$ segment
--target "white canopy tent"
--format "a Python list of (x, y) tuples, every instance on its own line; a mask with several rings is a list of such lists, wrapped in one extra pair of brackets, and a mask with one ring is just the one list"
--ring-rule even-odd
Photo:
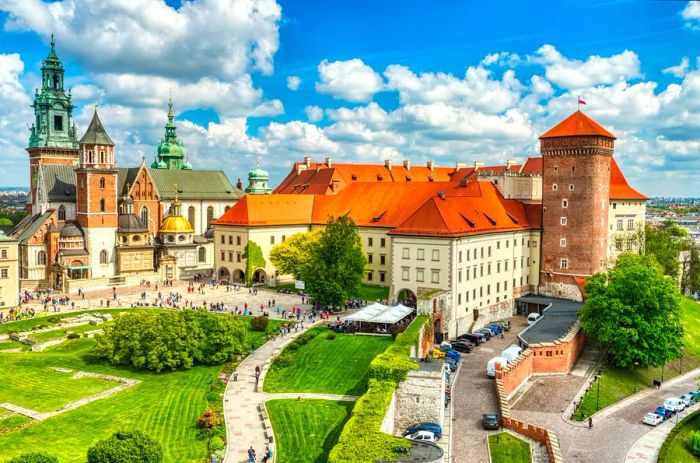
[(413, 313), (415, 309), (400, 304), (393, 306), (388, 306), (378, 303), (374, 303), (345, 318), (349, 321), (356, 323), (372, 323), (386, 325), (394, 325)]

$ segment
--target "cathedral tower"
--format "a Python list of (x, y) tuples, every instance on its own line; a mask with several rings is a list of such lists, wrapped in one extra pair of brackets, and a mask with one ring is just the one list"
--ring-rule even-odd
[(176, 126), (174, 120), (173, 103), (171, 98), (169, 101), (168, 121), (165, 127), (165, 136), (162, 138), (157, 150), (157, 156), (151, 166), (152, 169), (191, 170), (192, 164), (185, 160), (185, 153), (182, 141), (178, 137), (176, 131)]
[(93, 277), (108, 277), (114, 275), (114, 245), (118, 221), (117, 198), (117, 171), (114, 158), (114, 144), (106, 132), (95, 109), (92, 120), (86, 132), (80, 141), (79, 162), (76, 172), (76, 217), (86, 235), (86, 247), (91, 257)]
[(32, 197), (32, 205), (37, 203), (36, 193), (37, 169), (40, 164), (59, 164), (73, 166), (77, 164), (78, 156), (78, 145), (75, 126), (72, 117), (73, 107), (69, 90), (67, 95), (64, 89), (64, 69), (55, 52), (55, 43), (52, 35), (50, 53), (43, 62), (41, 68), (42, 76), (41, 89), (36, 89), (33, 106), (35, 114), (35, 119), (30, 129), (29, 145), (27, 149), (30, 160), (30, 177)]
[(604, 269), (607, 253), (609, 192), (611, 159), (614, 153), (615, 136), (583, 113), (577, 111), (540, 137), (543, 162), (543, 177), (542, 200), (543, 205), (540, 289), (542, 293), (555, 296), (580, 299), (581, 295), (575, 277), (584, 278)]

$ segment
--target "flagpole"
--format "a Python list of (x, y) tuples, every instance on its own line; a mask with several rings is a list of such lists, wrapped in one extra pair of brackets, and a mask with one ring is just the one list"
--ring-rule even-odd
[(577, 111), (580, 111), (580, 104), (581, 98), (579, 95), (577, 98)]

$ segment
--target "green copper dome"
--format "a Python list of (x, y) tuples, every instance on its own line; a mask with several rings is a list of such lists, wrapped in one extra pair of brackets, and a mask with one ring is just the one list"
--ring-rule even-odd
[(182, 168), (184, 170), (192, 170), (192, 165), (189, 161), (185, 161)]
[(193, 166), (188, 162), (184, 162), (185, 152), (182, 141), (178, 137), (176, 133), (176, 127), (174, 121), (173, 103), (171, 99), (169, 102), (168, 121), (165, 127), (165, 136), (161, 140), (157, 150), (157, 158), (158, 162), (154, 162), (151, 166), (151, 168), (176, 170), (181, 169), (190, 170)]
[(261, 169), (258, 162), (256, 168), (250, 171), (248, 175), (249, 183), (248, 187), (245, 189), (246, 193), (253, 194), (268, 194), (272, 191), (269, 185), (269, 174), (266, 170)]
[(250, 171), (249, 170), (248, 178), (251, 179), (269, 179), (269, 173), (258, 166), (256, 168)]

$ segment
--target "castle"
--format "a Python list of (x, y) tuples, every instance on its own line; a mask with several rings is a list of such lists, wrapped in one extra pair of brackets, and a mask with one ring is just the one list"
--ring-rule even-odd
[(311, 162), (310, 157), (296, 163), (281, 184), (270, 195), (246, 196), (214, 223), (216, 271), (219, 278), (242, 282), (246, 268), (243, 251), (250, 240), (261, 247), (266, 265), (253, 269), (253, 281), (275, 285), (292, 277), (278, 273), (268, 258), (271, 248), (293, 234), (323, 227), (330, 216), (349, 215), (357, 224), (368, 263), (363, 282), (389, 287), (390, 299), (418, 302), (429, 299), (437, 333), (451, 337), (498, 318), (513, 315), (517, 298), (530, 292), (581, 301), (585, 278), (612, 265), (620, 252), (637, 250), (642, 244), (646, 197), (630, 186), (613, 157), (615, 136), (579, 110), (540, 137), (542, 157), (529, 157), (522, 165), (512, 162), (497, 166), (457, 164), (453, 167), (439, 167), (430, 162), (416, 167), (408, 160), (396, 166), (390, 159), (383, 164), (335, 164), (329, 157), (322, 163)]
[(89, 126), (80, 139), (74, 120), (71, 92), (64, 89), (64, 67), (55, 52), (55, 44), (52, 38), (50, 53), (41, 66), (42, 82), (34, 97), (35, 119), (31, 127), (28, 147), (31, 185), (28, 208), (30, 214), (12, 230), (11, 236), (19, 242), (19, 267), (20, 289), (51, 288), (61, 291), (125, 284), (136, 284), (145, 279), (162, 280), (191, 277), (197, 274), (210, 275), (214, 266), (211, 223), (244, 195), (240, 183), (235, 187), (221, 170), (197, 170), (187, 161), (183, 145), (176, 132), (172, 100), (169, 104), (165, 134), (158, 147), (155, 161), (148, 167), (144, 160), (136, 167), (118, 167), (115, 145), (101, 122), (96, 109)]

